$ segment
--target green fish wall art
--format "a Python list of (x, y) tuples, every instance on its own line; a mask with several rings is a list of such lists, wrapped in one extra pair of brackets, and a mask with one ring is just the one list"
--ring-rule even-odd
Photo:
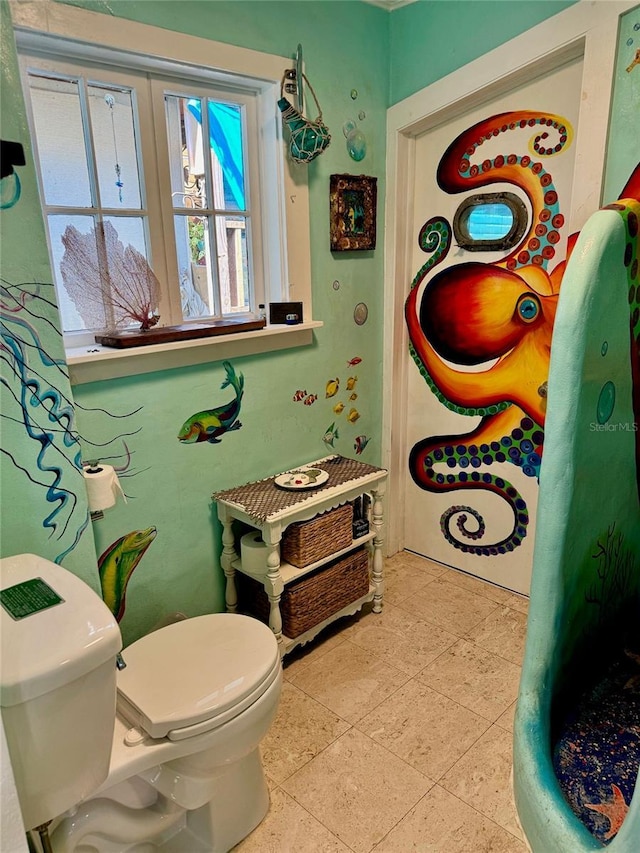
[(185, 421), (178, 434), (178, 440), (186, 444), (205, 442), (213, 444), (220, 443), (221, 436), (227, 432), (241, 428), (242, 424), (237, 420), (240, 410), (244, 387), (244, 377), (242, 373), (236, 374), (234, 369), (230, 362), (224, 361), (223, 366), (226, 372), (226, 377), (222, 384), (221, 389), (230, 386), (235, 390), (235, 396), (230, 402), (209, 410), (204, 410), (193, 415)]
[(156, 527), (151, 527), (144, 530), (133, 531), (121, 537), (112, 543), (98, 559), (98, 567), (103, 599), (114, 615), (118, 623), (123, 619), (125, 608), (125, 596), (128, 583), (135, 569), (156, 536)]

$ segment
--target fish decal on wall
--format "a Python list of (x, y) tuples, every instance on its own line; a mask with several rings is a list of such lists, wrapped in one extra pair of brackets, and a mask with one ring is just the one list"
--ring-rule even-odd
[(349, 412), (346, 417), (348, 422), (353, 424), (359, 419), (360, 415), (358, 411), (354, 408), (351, 408)]
[(240, 411), (244, 388), (244, 377), (242, 373), (236, 375), (235, 371), (230, 362), (226, 361), (222, 363), (227, 376), (221, 385), (221, 389), (231, 386), (235, 392), (235, 397), (229, 402), (213, 409), (201, 411), (191, 416), (182, 426), (178, 435), (178, 440), (186, 444), (205, 442), (213, 444), (220, 443), (222, 435), (230, 431), (241, 429), (242, 424), (238, 419)]
[(354, 443), (354, 449), (357, 455), (360, 455), (366, 447), (370, 440), (365, 434), (356, 436)]
[[(331, 410), (333, 415), (340, 416), (344, 413), (344, 419), (348, 428), (352, 427), (361, 416), (358, 410), (352, 406), (348, 407), (343, 400), (334, 400), (340, 391), (342, 379), (338, 376), (326, 380), (325, 391), (325, 399), (330, 401)], [(299, 388), (292, 395), (292, 401), (296, 403), (303, 402), (305, 406), (312, 406), (318, 399), (318, 395)], [(354, 403), (360, 396), (354, 389), (358, 381), (358, 375), (348, 375), (344, 381), (344, 390), (350, 392), (346, 398), (350, 403)], [(339, 432), (335, 421), (327, 429), (322, 438), (325, 445), (334, 449), (335, 442), (339, 440)], [(355, 438), (353, 447), (357, 455), (362, 454), (371, 438), (362, 435)], [(363, 359), (359, 355), (347, 360), (347, 368), (352, 368), (362, 363)]]
[(339, 438), (339, 434), (334, 421), (327, 429), (323, 437), (323, 441), (329, 446), (333, 447), (335, 440)]
[(119, 623), (123, 619), (126, 603), (125, 598), (127, 586), (132, 575), (146, 551), (156, 536), (156, 527), (151, 527), (144, 530), (133, 531), (121, 537), (112, 543), (98, 559), (98, 568), (103, 599)]
[(338, 377), (328, 381), (326, 385), (326, 390), (325, 397), (328, 398), (335, 396), (339, 389), (340, 382)]

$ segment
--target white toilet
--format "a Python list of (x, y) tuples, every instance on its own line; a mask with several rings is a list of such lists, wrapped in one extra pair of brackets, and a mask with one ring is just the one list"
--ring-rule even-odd
[(0, 559), (2, 668), (0, 674), (2, 715), (25, 827), (31, 829), (52, 820), (51, 844), (55, 853), (150, 853), (159, 849), (171, 853), (225, 853), (254, 829), (268, 811), (269, 798), (258, 747), (276, 714), (283, 674), (277, 643), (270, 629), (256, 619), (233, 614), (214, 614), (187, 619), (147, 635), (123, 651), (125, 668), (117, 672), (115, 661), (122, 644), (118, 624), (100, 597), (75, 575), (42, 558), (28, 554)]

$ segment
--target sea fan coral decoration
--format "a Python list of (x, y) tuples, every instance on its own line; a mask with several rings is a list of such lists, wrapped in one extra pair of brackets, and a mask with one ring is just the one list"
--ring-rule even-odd
[(145, 331), (157, 324), (159, 317), (155, 312), (158, 302), (159, 282), (143, 255), (131, 245), (124, 246), (112, 224), (107, 222), (96, 225), (88, 234), (82, 234), (73, 226), (67, 226), (61, 240), (65, 248), (60, 267), (61, 274), (66, 289), (87, 328), (101, 328), (126, 325), (132, 321), (140, 323), (140, 330)]

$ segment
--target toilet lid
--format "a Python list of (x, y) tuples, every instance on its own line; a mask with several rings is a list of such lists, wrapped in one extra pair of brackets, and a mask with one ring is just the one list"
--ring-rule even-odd
[(236, 715), (263, 694), (280, 671), (280, 657), (277, 643), (271, 630), (258, 620), (236, 614), (212, 614), (185, 620), (168, 626), (141, 638), (123, 651), (126, 668), (118, 672), (118, 708), (129, 722), (142, 728), (153, 738), (181, 739), (176, 730), (190, 727), (185, 736), (205, 731)]

